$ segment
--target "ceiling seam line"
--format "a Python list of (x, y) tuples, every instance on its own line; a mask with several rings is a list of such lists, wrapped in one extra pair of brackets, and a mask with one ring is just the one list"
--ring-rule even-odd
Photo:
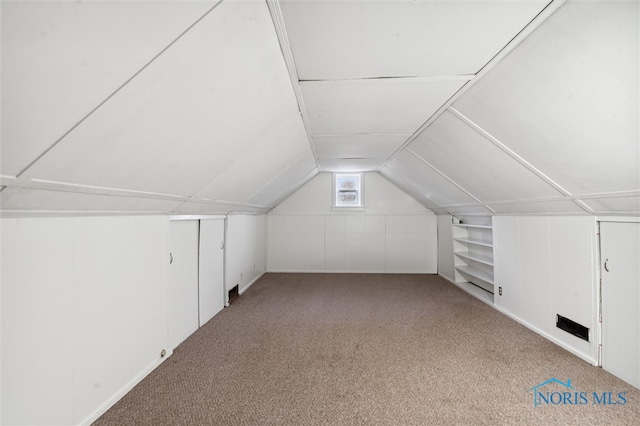
[(502, 60), (506, 56), (513, 50), (531, 33), (559, 8), (563, 4), (565, 0), (552, 0), (546, 6), (495, 55), (475, 74), (474, 78), (465, 84), (414, 132), (410, 138), (395, 152), (386, 160), (378, 170), (379, 171), (391, 161), (405, 148), (433, 123), (443, 112), (474, 85), (479, 80)]
[(365, 77), (343, 78), (313, 79), (298, 79), (299, 83), (329, 83), (352, 82), (383, 81), (410, 81), (433, 82), (449, 81), (470, 80), (474, 78), (476, 74), (456, 74), (454, 75), (445, 75), (423, 76), (399, 76), (377, 77)]
[(399, 188), (401, 189), (403, 188), (396, 184), (392, 181), (399, 181), (406, 185), (419, 194), (420, 194), (429, 200), (436, 205), (436, 208), (446, 209), (445, 207), (426, 195), (422, 193), (422, 191), (413, 184), (406, 179), (394, 177), (392, 178), (388, 177), (389, 173), (381, 171), (382, 172), (377, 172), (391, 182)]
[(462, 94), (464, 89), (472, 84), (473, 80), (469, 80), (463, 85), (433, 114), (413, 133), (409, 137), (391, 156), (387, 158), (383, 164), (379, 167), (378, 171), (385, 167), (389, 163), (404, 149), (408, 149), (408, 146), (425, 130), (456, 100), (458, 96)]
[(96, 106), (85, 115), (75, 124), (69, 129), (51, 145), (33, 160), (16, 175), (16, 178), (19, 178), (52, 150), (56, 147), (71, 133), (98, 110), (110, 100), (146, 69), (170, 48), (176, 43), (215, 9), (225, 0), (220, 0), (209, 9), (175, 38), (150, 60), (137, 71)]
[(305, 105), (294, 59), (281, 10), (280, 5), (278, 0), (265, 0), (272, 19), (276, 35), (285, 64), (287, 70), (289, 75), (295, 97), (298, 104), (299, 112), (301, 116), (309, 144), (310, 149), (317, 167), (320, 168), (317, 154), (315, 148), (314, 140)]
[(406, 148), (406, 150), (418, 159), (448, 181), (457, 187), (477, 202), (482, 205), (486, 208), (493, 213), (497, 213), (493, 209), (486, 205), (477, 197), (456, 182), (447, 175), (442, 172), (419, 155), (410, 148)]
[(507, 146), (492, 135), (452, 106), (447, 109), (457, 118), (485, 139), (491, 143), (527, 169), (563, 195), (568, 196), (572, 196), (573, 194), (549, 177)]

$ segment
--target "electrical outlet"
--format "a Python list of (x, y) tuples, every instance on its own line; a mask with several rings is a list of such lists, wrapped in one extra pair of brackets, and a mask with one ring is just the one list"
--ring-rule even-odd
[(502, 296), (502, 288), (500, 285), (499, 290), (499, 295)]

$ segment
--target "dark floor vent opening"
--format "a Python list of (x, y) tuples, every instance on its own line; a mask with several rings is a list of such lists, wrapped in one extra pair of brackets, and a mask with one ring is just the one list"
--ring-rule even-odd
[(228, 303), (230, 304), (236, 299), (239, 297), (239, 285), (236, 285), (228, 291)]
[(571, 320), (567, 318), (557, 314), (557, 319), (556, 326), (561, 329), (573, 335), (586, 341), (589, 341), (589, 329), (586, 327)]

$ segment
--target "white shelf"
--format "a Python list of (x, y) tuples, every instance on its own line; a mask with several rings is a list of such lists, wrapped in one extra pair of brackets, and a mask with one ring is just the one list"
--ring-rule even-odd
[(454, 254), (462, 258), (466, 259), (485, 264), (491, 266), (493, 266), (493, 261), (492, 257), (484, 256), (467, 252), (454, 252)]
[(492, 229), (492, 226), (490, 225), (478, 225), (474, 224), (458, 223), (459, 224), (454, 223), (453, 226), (461, 227), (465, 228), (469, 228), (488, 229)]
[(455, 221), (459, 220), (463, 223), (452, 223), (453, 227), (452, 231), (454, 253), (455, 281), (459, 287), (486, 302), (492, 304), (494, 303), (493, 246), (493, 230), (490, 217), (484, 218), (466, 218), (454, 219)]
[(466, 238), (454, 238), (454, 240), (460, 242), (479, 246), (488, 247), (493, 247), (493, 244), (490, 242), (479, 240), (468, 238), (464, 237)]
[(494, 284), (493, 279), (493, 274), (478, 268), (474, 268), (473, 266), (456, 266), (455, 268), (460, 272), (485, 282), (488, 284), (492, 285)]

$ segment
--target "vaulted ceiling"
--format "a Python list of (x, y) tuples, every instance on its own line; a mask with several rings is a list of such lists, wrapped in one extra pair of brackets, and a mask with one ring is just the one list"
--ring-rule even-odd
[(267, 212), (319, 172), (375, 170), (437, 213), (469, 214), (564, 213), (640, 215), (639, 1), (574, 1), (288, 0), (188, 1), (41, 1), (1, 1), (2, 117), (0, 162), (2, 215), (123, 212), (190, 213)]

